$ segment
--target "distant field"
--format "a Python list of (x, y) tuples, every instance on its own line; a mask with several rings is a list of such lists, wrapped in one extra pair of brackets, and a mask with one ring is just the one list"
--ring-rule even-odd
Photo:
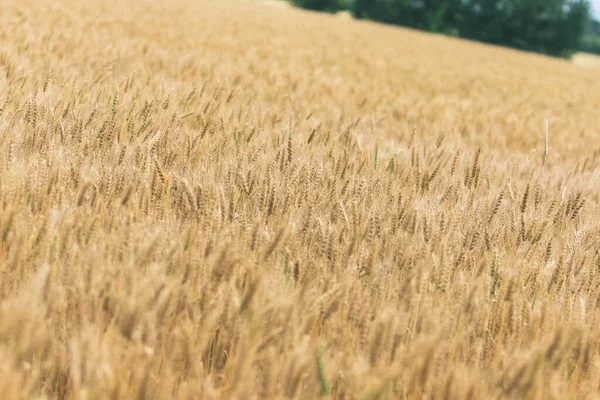
[[(267, 399), (419, 399), (594, 399), (600, 390), (600, 225), (599, 221), (600, 81), (596, 68), (581, 68), (572, 62), (366, 22), (271, 5), (266, 1), (167, 0), (41, 0), (34, 2), (4, 0), (0, 19), (0, 389), (3, 399), (208, 399), (212, 398)], [(544, 158), (546, 117), (549, 151)]]
[(577, 65), (588, 67), (600, 67), (600, 55), (585, 53), (577, 53), (572, 57), (572, 61)]

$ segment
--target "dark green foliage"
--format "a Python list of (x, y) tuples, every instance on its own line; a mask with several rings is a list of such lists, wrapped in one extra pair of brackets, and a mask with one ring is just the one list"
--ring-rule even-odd
[(313, 10), (330, 12), (334, 12), (344, 9), (347, 4), (344, 5), (341, 1), (337, 0), (291, 0), (291, 3), (299, 7)]
[(592, 53), (600, 55), (600, 35), (584, 35), (577, 49), (578, 50), (584, 52)]
[(348, 6), (355, 17), (435, 32), (456, 35), (475, 40), (558, 56), (567, 56), (578, 47), (581, 37), (588, 27), (589, 17), (589, 0), (360, 0), (346, 1), (342, 4), (339, 0), (292, 0), (297, 6), (326, 11), (336, 11)]
[(600, 54), (600, 21), (590, 21), (584, 34), (577, 48), (577, 50), (590, 53)]
[(530, 51), (535, 51), (557, 56), (567, 56), (572, 50), (576, 48), (583, 33), (589, 17), (589, 4), (584, 0), (467, 0), (463, 5), (460, 15), (463, 22), (460, 26), (461, 36), (473, 39)]

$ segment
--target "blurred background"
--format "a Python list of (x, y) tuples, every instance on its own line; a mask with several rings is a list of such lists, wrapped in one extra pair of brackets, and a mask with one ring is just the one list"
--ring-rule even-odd
[(561, 57), (571, 57), (580, 52), (600, 54), (600, 0), (289, 0), (293, 5), (304, 8), (333, 13), (343, 12), (359, 19), (366, 19), (449, 35)]

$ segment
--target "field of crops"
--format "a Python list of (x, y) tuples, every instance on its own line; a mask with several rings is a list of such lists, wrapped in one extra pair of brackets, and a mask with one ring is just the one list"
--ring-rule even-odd
[[(600, 81), (597, 71), (560, 60), (370, 23), (297, 10), (270, 1), (198, 0), (3, 0), (0, 13), (0, 391), (2, 399), (287, 399), (483, 399), (487, 398), (600, 399), (600, 174)], [(549, 153), (544, 157), (546, 126)]]

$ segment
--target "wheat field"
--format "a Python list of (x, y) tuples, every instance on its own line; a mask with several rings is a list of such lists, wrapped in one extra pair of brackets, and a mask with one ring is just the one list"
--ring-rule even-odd
[(599, 399), (600, 386), (600, 246), (599, 193), (600, 82), (596, 71), (561, 60), (365, 22), (295, 10), (275, 2), (232, 0), (35, 0), (3, 0), (0, 15), (0, 389), (3, 399), (428, 399)]

